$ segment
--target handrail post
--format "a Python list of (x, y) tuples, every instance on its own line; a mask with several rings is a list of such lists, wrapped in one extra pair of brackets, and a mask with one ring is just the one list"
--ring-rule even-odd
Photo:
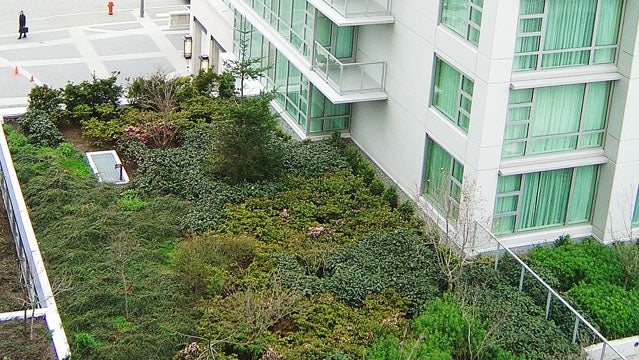
[(551, 308), (552, 298), (552, 294), (549, 290), (547, 298), (545, 316), (545, 320), (548, 320)]
[(522, 266), (520, 279), (519, 286), (519, 292), (522, 292), (523, 288), (525, 273), (526, 270), (525, 267)]
[(600, 360), (604, 360), (605, 359), (605, 355), (606, 345), (607, 345), (605, 341), (604, 343), (603, 341), (602, 346), (600, 357)]
[(501, 244), (499, 243), (498, 242), (495, 257), (495, 271), (499, 270), (498, 269), (499, 257), (499, 252)]
[(572, 343), (575, 344), (577, 339), (579, 323), (579, 318), (577, 317), (576, 316), (575, 323), (573, 331), (573, 336)]

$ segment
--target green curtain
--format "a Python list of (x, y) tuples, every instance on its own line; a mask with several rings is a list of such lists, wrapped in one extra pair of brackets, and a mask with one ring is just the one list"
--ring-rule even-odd
[(353, 52), (353, 47), (354, 27), (350, 26), (341, 26), (337, 27), (336, 38), (336, 43), (333, 47), (334, 49), (333, 54), (336, 58), (341, 59), (349, 58), (353, 57), (352, 50)]
[[(516, 39), (516, 44), (515, 53), (539, 52), (541, 35), (533, 34), (528, 36), (521, 36)], [(515, 57), (513, 67), (514, 65), (514, 71), (535, 70), (537, 68), (538, 56), (537, 54), (533, 54), (529, 55), (520, 55)], [(536, 18), (520, 19), (519, 22), (519, 32), (524, 33), (531, 33), (540, 32), (542, 27), (542, 20), (541, 16)]]
[(586, 103), (584, 109), (584, 113), (582, 119), (582, 131), (596, 131), (588, 134), (583, 134), (580, 140), (580, 148), (585, 148), (600, 147), (603, 143), (603, 138), (608, 108), (609, 99), (611, 88), (611, 82), (599, 82), (588, 84), (587, 89)]
[(316, 41), (321, 45), (326, 48), (330, 47), (332, 32), (332, 23), (324, 14), (317, 12), (317, 17), (315, 23), (316, 25), (316, 29), (315, 33)]
[(521, 210), (518, 228), (522, 230), (528, 230), (558, 225), (563, 225), (565, 221), (570, 190), (572, 174), (572, 169), (557, 170), (537, 173), (526, 174), (524, 182), (524, 189), (520, 206)]
[(586, 166), (575, 169), (575, 179), (573, 189), (571, 195), (571, 209), (569, 219), (570, 224), (589, 222), (592, 210), (598, 170), (597, 166)]
[(542, 14), (544, 11), (545, 0), (521, 0), (520, 5), (520, 15)]
[(638, 189), (637, 194), (635, 201), (633, 216), (632, 221), (632, 226), (639, 226), (639, 191)]
[(459, 92), (460, 75), (456, 70), (446, 63), (438, 58), (437, 57), (436, 63), (433, 105), (451, 120), (455, 123), (457, 123), (458, 102)]
[(469, 18), (469, 0), (443, 0), (442, 6), (441, 21), (444, 24), (456, 33), (466, 38), (467, 26), (467, 22)]
[[(549, 87), (544, 87), (536, 89), (535, 107), (530, 131), (532, 137), (536, 137), (552, 135), (558, 135), (570, 133), (576, 133), (579, 129), (585, 87), (584, 83), (575, 85), (569, 85)], [(529, 148), (527, 153), (532, 154), (542, 153), (572, 149), (576, 149), (577, 134), (569, 136), (560, 136), (530, 141)]]
[(429, 138), (427, 152), (425, 183), (425, 193), (441, 208), (443, 208), (446, 202), (447, 192), (447, 185), (450, 180), (450, 174), (452, 162), (452, 158), (443, 148)]
[[(571, 49), (592, 46), (593, 31), (597, 5), (597, 0), (554, 0), (548, 2), (548, 12), (544, 43), (543, 47), (545, 51)], [(577, 50), (546, 54), (542, 57), (542, 68), (546, 68), (588, 64), (590, 55), (589, 50)]]
[[(600, 6), (601, 6), (597, 28), (596, 46), (616, 45), (618, 40), (622, 9), (623, 7), (623, 0), (608, 0), (601, 2)], [(594, 60), (594, 64), (609, 63), (615, 62), (616, 48), (609, 48), (607, 49), (599, 49), (595, 50)]]

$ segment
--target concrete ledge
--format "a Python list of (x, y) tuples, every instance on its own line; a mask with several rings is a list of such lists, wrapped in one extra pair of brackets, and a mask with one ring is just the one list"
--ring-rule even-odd
[(189, 29), (190, 19), (190, 11), (184, 10), (179, 11), (173, 11), (169, 12), (169, 29), (174, 30), (178, 30)]

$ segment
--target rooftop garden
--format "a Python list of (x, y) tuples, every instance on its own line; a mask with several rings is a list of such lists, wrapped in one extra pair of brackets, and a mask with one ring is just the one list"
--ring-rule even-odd
[[(116, 75), (54, 90), (45, 86), (33, 88), (27, 113), (15, 124), (4, 127), (52, 284), (69, 284), (56, 298), (75, 359), (426, 359), (581, 359), (581, 347), (570, 343), (573, 320), (558, 310), (549, 321), (544, 320), (545, 296), (533, 287), (530, 292), (518, 292), (519, 270), (505, 259), (497, 273), (490, 258), (461, 263), (443, 243), (437, 233), (418, 217), (410, 202), (400, 202), (396, 188), (386, 185), (358, 152), (336, 135), (322, 142), (295, 141), (279, 129), (268, 105), (270, 94), (247, 99), (236, 95), (233, 77), (257, 76), (238, 65), (237, 71), (220, 75), (206, 72), (192, 78), (169, 79), (161, 74), (131, 80), (126, 89), (117, 85)], [(580, 247), (564, 241), (556, 247), (530, 253), (541, 272), (586, 307), (593, 291), (613, 289), (636, 295), (637, 273), (626, 272), (622, 261), (612, 262), (610, 285), (604, 285), (598, 272), (569, 277), (570, 270), (585, 271), (587, 259), (570, 268), (548, 254)], [(82, 129), (83, 138), (98, 147), (116, 148), (133, 179), (126, 187), (97, 183), (76, 144), (68, 142), (61, 133), (73, 127)], [(638, 315), (629, 313), (627, 327), (612, 323), (606, 336), (630, 336)], [(592, 318), (605, 329), (607, 321), (592, 310)], [(125, 107), (118, 102), (125, 93), (130, 102)], [(627, 304), (637, 308), (636, 297)], [(596, 255), (601, 250), (582, 250)], [(615, 252), (604, 255), (613, 260)]]

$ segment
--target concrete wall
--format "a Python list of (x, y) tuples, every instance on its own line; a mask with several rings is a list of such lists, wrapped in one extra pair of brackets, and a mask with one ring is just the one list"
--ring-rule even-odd
[(639, 184), (639, 107), (636, 103), (639, 99), (639, 23), (637, 16), (639, 9), (639, 0), (627, 0), (626, 5), (619, 48), (618, 69), (622, 79), (616, 82), (612, 99), (605, 148), (605, 153), (609, 161), (602, 168), (593, 221), (593, 234), (604, 241), (609, 242), (617, 240), (625, 240), (637, 236), (639, 229), (632, 231), (631, 227), (632, 213)]
[[(391, 14), (396, 18), (395, 24), (360, 27), (358, 35), (358, 62), (374, 59), (387, 61), (386, 91), (390, 100), (379, 103), (364, 103), (353, 106), (351, 138), (414, 199), (421, 194), (426, 136), (445, 146), (449, 153), (465, 164), (465, 173), (478, 190), (478, 202), (483, 218), (492, 214), (506, 113), (519, 1), (486, 2), (483, 14), (480, 47), (476, 48), (444, 26), (438, 25), (439, 1), (402, 0), (392, 2)], [(470, 127), (467, 135), (430, 106), (435, 54), (475, 82)]]

